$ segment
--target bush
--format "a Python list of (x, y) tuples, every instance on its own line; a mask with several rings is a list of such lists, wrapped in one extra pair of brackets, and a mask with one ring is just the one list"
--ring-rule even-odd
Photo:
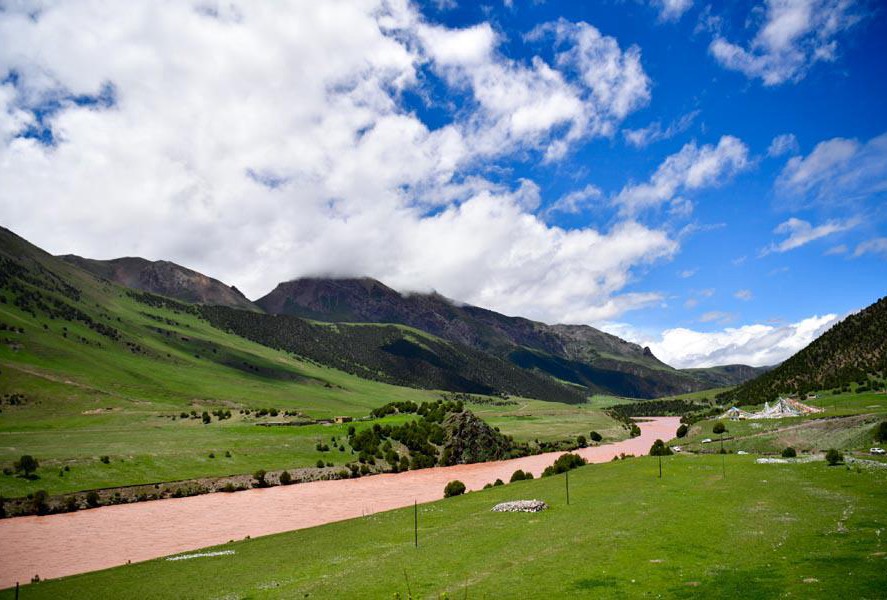
[(210, 459), (214, 459), (215, 457), (215, 456), (214, 452), (210, 452), (208, 456)]
[(269, 486), (265, 478), (266, 476), (266, 471), (260, 469), (255, 472), (253, 476), (256, 481), (254, 487), (263, 488)]
[(104, 455), (100, 457), (100, 462), (102, 462), (104, 464), (110, 464), (110, 457), (106, 455)]
[(25, 477), (29, 478), (32, 473), (36, 471), (39, 466), (38, 462), (32, 455), (24, 455), (17, 461), (15, 461), (14, 466), (16, 472), (22, 472)]
[(887, 441), (887, 421), (882, 421), (876, 428), (876, 434), (875, 436), (877, 440), (882, 442)]
[(230, 458), (232, 456), (230, 451), (226, 451), (225, 454), (225, 456), (226, 458)]
[(577, 439), (577, 443), (578, 447), (583, 448), (587, 447), (587, 440), (585, 436), (583, 435), (579, 435)]
[(597, 431), (594, 431), (590, 432), (589, 438), (594, 442), (598, 442), (602, 441), (603, 437)]
[(794, 458), (798, 455), (797, 454), (796, 450), (792, 447), (787, 447), (782, 451), (781, 456), (784, 458)]
[(678, 429), (676, 433), (676, 437), (681, 438), (685, 437), (687, 435), (688, 431), (688, 426), (685, 424), (681, 424)]
[(202, 421), (204, 424), (208, 424), (211, 422), (211, 418), (208, 412), (204, 411), (202, 414)]
[(565, 453), (559, 457), (553, 464), (544, 470), (542, 476), (545, 477), (562, 473), (587, 464), (585, 459), (578, 455), (570, 453)]
[(86, 494), (86, 501), (87, 505), (91, 507), (98, 507), (100, 502), (98, 493), (95, 491), (91, 491)]
[(714, 434), (722, 434), (726, 432), (727, 430), (725, 426), (722, 422), (718, 421), (720, 422), (715, 423), (713, 430), (712, 430)]
[(832, 448), (827, 451), (825, 458), (830, 466), (834, 466), (843, 462), (843, 455), (839, 450)]
[(318, 468), (323, 468), (325, 467), (325, 463), (323, 460), (319, 459), (318, 461), (317, 459), (316, 466)]
[(665, 456), (672, 455), (673, 451), (660, 439), (656, 439), (651, 447), (649, 454), (652, 456)]
[(523, 470), (517, 469), (512, 475), (510, 479), (510, 483), (518, 481), (522, 481), (526, 479), (526, 474)]
[(466, 487), (464, 483), (458, 480), (454, 480), (446, 484), (444, 491), (444, 498), (448, 498), (464, 494), (466, 490)]
[(504, 483), (501, 479), (497, 478), (494, 482), (493, 484), (494, 488), (496, 486), (503, 486), (504, 484)]
[(32, 507), (35, 513), (39, 515), (44, 515), (48, 513), (50, 509), (47, 503), (49, 497), (47, 492), (44, 490), (39, 490), (34, 493), (32, 499)]
[(283, 471), (279, 477), (279, 481), (281, 485), (290, 485), (292, 482), (292, 478), (288, 471)]

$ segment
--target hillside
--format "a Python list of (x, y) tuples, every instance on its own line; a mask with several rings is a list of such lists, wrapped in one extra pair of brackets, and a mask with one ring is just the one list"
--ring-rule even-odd
[(646, 398), (690, 392), (718, 385), (741, 383), (748, 372), (737, 370), (715, 377), (707, 374), (676, 370), (657, 359), (648, 349), (585, 325), (549, 325), (523, 318), (506, 316), (490, 310), (454, 302), (438, 294), (402, 294), (375, 280), (367, 278), (338, 279), (305, 278), (279, 284), (274, 290), (255, 302), (268, 313), (293, 316), (327, 322), (376, 323), (402, 324), (503, 358), (523, 368), (542, 372), (566, 382), (616, 395)]
[(137, 257), (128, 257), (109, 260), (95, 260), (72, 255), (64, 255), (59, 258), (99, 277), (126, 287), (165, 296), (189, 303), (225, 306), (249, 310), (260, 310), (235, 287), (227, 285), (215, 279), (168, 261), (151, 261)]
[(803, 392), (835, 388), (849, 389), (850, 384), (866, 385), (870, 376), (884, 378), (887, 372), (887, 296), (838, 323), (806, 347), (769, 372), (725, 394), (724, 398), (738, 404), (756, 404), (798, 391)]

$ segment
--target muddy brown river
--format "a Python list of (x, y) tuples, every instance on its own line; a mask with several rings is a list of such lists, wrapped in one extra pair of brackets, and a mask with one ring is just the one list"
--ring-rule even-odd
[[(463, 481), (469, 490), (477, 490), (498, 478), (507, 481), (515, 470), (522, 469), (537, 476), (562, 453), (557, 452), (503, 461), (432, 468), (395, 474), (383, 474), (356, 479), (324, 481), (230, 493), (216, 493), (192, 497), (104, 507), (65, 514), (21, 517), (0, 520), (0, 589), (30, 581), (34, 574), (46, 579), (102, 569), (224, 543), (234, 540), (305, 528), (373, 513), (441, 499), (445, 483), (455, 479)], [(678, 417), (658, 417), (639, 423), (641, 435), (633, 439), (575, 451), (592, 463), (608, 462), (621, 453), (639, 455), (647, 454), (655, 439), (671, 439), (679, 425)]]

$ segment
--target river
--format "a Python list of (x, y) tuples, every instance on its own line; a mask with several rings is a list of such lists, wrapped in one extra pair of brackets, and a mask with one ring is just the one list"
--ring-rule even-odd
[[(320, 481), (294, 485), (103, 507), (71, 513), (0, 519), (0, 588), (28, 582), (36, 574), (45, 579), (103, 569), (224, 543), (234, 540), (305, 528), (407, 506), (441, 499), (446, 483), (455, 479), (462, 480), (469, 490), (477, 490), (498, 478), (507, 482), (515, 470), (531, 471), (536, 477), (562, 453), (556, 452), (503, 461), (442, 467), (344, 480)], [(641, 436), (619, 442), (576, 450), (591, 463), (607, 462), (622, 454), (646, 455), (655, 439), (671, 440), (680, 423), (678, 417), (656, 417), (639, 423)]]

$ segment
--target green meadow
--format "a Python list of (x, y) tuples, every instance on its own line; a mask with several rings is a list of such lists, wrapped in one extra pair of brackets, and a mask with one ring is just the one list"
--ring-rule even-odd
[[(887, 583), (887, 469), (860, 469), (816, 463), (759, 465), (752, 456), (675, 456), (663, 458), (663, 477), (659, 480), (657, 458), (645, 457), (583, 467), (570, 473), (570, 504), (566, 504), (564, 475), (507, 485), (419, 506), (418, 549), (413, 544), (413, 508), (397, 510), (315, 528), (232, 543), (207, 550), (226, 550), (234, 554), (172, 562), (162, 559), (25, 586), (22, 598), (539, 598), (562, 597), (613, 598), (883, 598)], [(542, 513), (493, 513), (489, 510), (501, 500), (544, 499), (551, 507)], [(5, 590), (0, 598), (13, 598), (12, 590)]]

